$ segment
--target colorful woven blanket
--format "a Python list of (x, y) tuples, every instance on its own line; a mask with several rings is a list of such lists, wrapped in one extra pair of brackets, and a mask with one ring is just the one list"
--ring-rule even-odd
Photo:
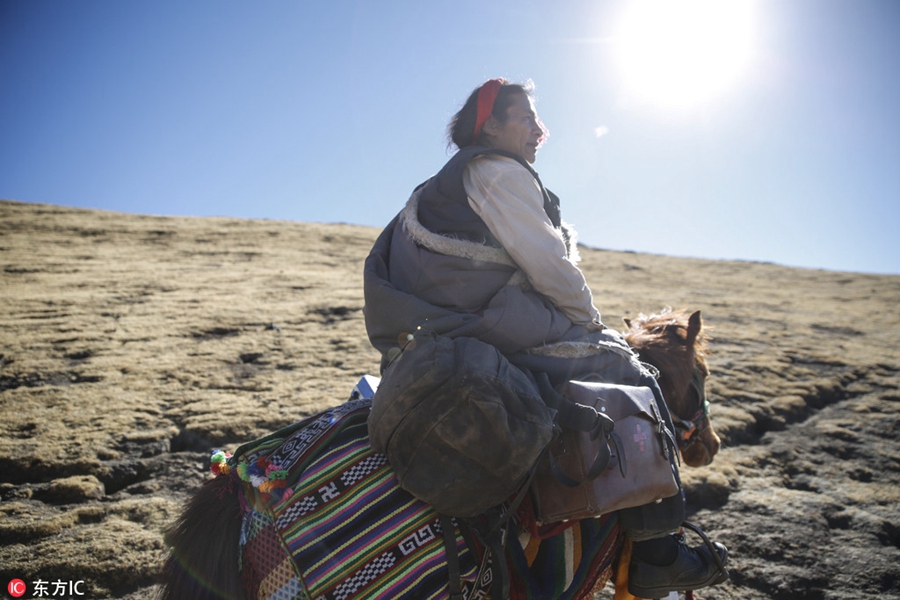
[[(384, 456), (373, 452), (369, 445), (366, 424), (370, 402), (365, 400), (350, 402), (241, 448), (229, 462), (245, 483), (247, 499), (241, 543), (242, 577), (250, 590), (258, 590), (255, 598), (277, 600), (307, 599), (326, 600), (390, 598), (416, 600), (447, 598), (448, 573), (445, 561), (441, 522), (435, 511), (400, 488)], [(480, 565), (457, 528), (455, 533), (466, 597), (485, 597), (484, 593), (472, 593)], [(268, 486), (268, 481), (285, 482)]]
[[(449, 578), (440, 516), (428, 505), (401, 489), (384, 455), (372, 451), (366, 425), (371, 401), (358, 399), (319, 414), (239, 448), (233, 457), (218, 456), (214, 471), (242, 482), (243, 523), (240, 544), (241, 574), (246, 587), (257, 600), (447, 599)], [(622, 542), (622, 531), (615, 517), (587, 520), (556, 528), (548, 538), (520, 514), (519, 524), (528, 532), (510, 536), (507, 555), (514, 599), (551, 598), (574, 600), (589, 597), (607, 581), (615, 554)], [(489, 565), (482, 569), (484, 550), (453, 521), (453, 537), (456, 541), (464, 596), (469, 600), (487, 599), (492, 578)], [(481, 581), (474, 584), (481, 568)]]

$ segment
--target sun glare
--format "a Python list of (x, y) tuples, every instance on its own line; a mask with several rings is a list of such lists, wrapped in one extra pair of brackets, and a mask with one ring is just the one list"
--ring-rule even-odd
[(737, 83), (753, 57), (754, 15), (750, 0), (633, 0), (626, 5), (616, 36), (616, 50), (629, 98), (670, 108), (682, 108), (709, 101)]

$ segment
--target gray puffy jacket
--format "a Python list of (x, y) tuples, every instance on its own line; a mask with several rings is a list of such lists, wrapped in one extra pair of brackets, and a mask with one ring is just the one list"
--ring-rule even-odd
[(495, 346), (515, 364), (537, 371), (546, 371), (557, 381), (590, 375), (603, 380), (625, 383), (638, 377), (642, 371), (634, 354), (618, 333), (610, 329), (594, 330), (573, 323), (538, 292), (532, 290), (515, 264), (502, 249), (432, 233), (418, 223), (415, 192), (406, 207), (381, 233), (366, 260), (364, 269), (365, 321), (370, 341), (384, 358), (383, 365), (399, 350), (406, 337), (420, 327), (451, 338), (460, 336), (473, 337)]

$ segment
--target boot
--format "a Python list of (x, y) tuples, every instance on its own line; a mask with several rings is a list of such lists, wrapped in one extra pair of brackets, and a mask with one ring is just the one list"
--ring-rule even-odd
[[(704, 544), (693, 548), (686, 545), (683, 536), (676, 536), (678, 540), (678, 555), (672, 564), (665, 566), (650, 565), (633, 557), (629, 569), (629, 592), (639, 598), (649, 599), (667, 596), (671, 592), (694, 590), (722, 583), (730, 578), (725, 566), (727, 559), (727, 549), (721, 544), (712, 542), (698, 529), (689, 523), (684, 524), (697, 532), (704, 538)], [(715, 557), (711, 548), (715, 550)]]

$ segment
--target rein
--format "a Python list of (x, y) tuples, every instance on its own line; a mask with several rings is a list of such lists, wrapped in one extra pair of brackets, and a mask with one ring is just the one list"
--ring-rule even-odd
[(677, 430), (679, 446), (682, 451), (688, 448), (698, 439), (698, 435), (710, 427), (710, 405), (706, 395), (704, 378), (699, 369), (695, 368), (690, 386), (697, 394), (700, 404), (698, 411), (689, 419), (682, 419), (671, 411), (671, 416)]

